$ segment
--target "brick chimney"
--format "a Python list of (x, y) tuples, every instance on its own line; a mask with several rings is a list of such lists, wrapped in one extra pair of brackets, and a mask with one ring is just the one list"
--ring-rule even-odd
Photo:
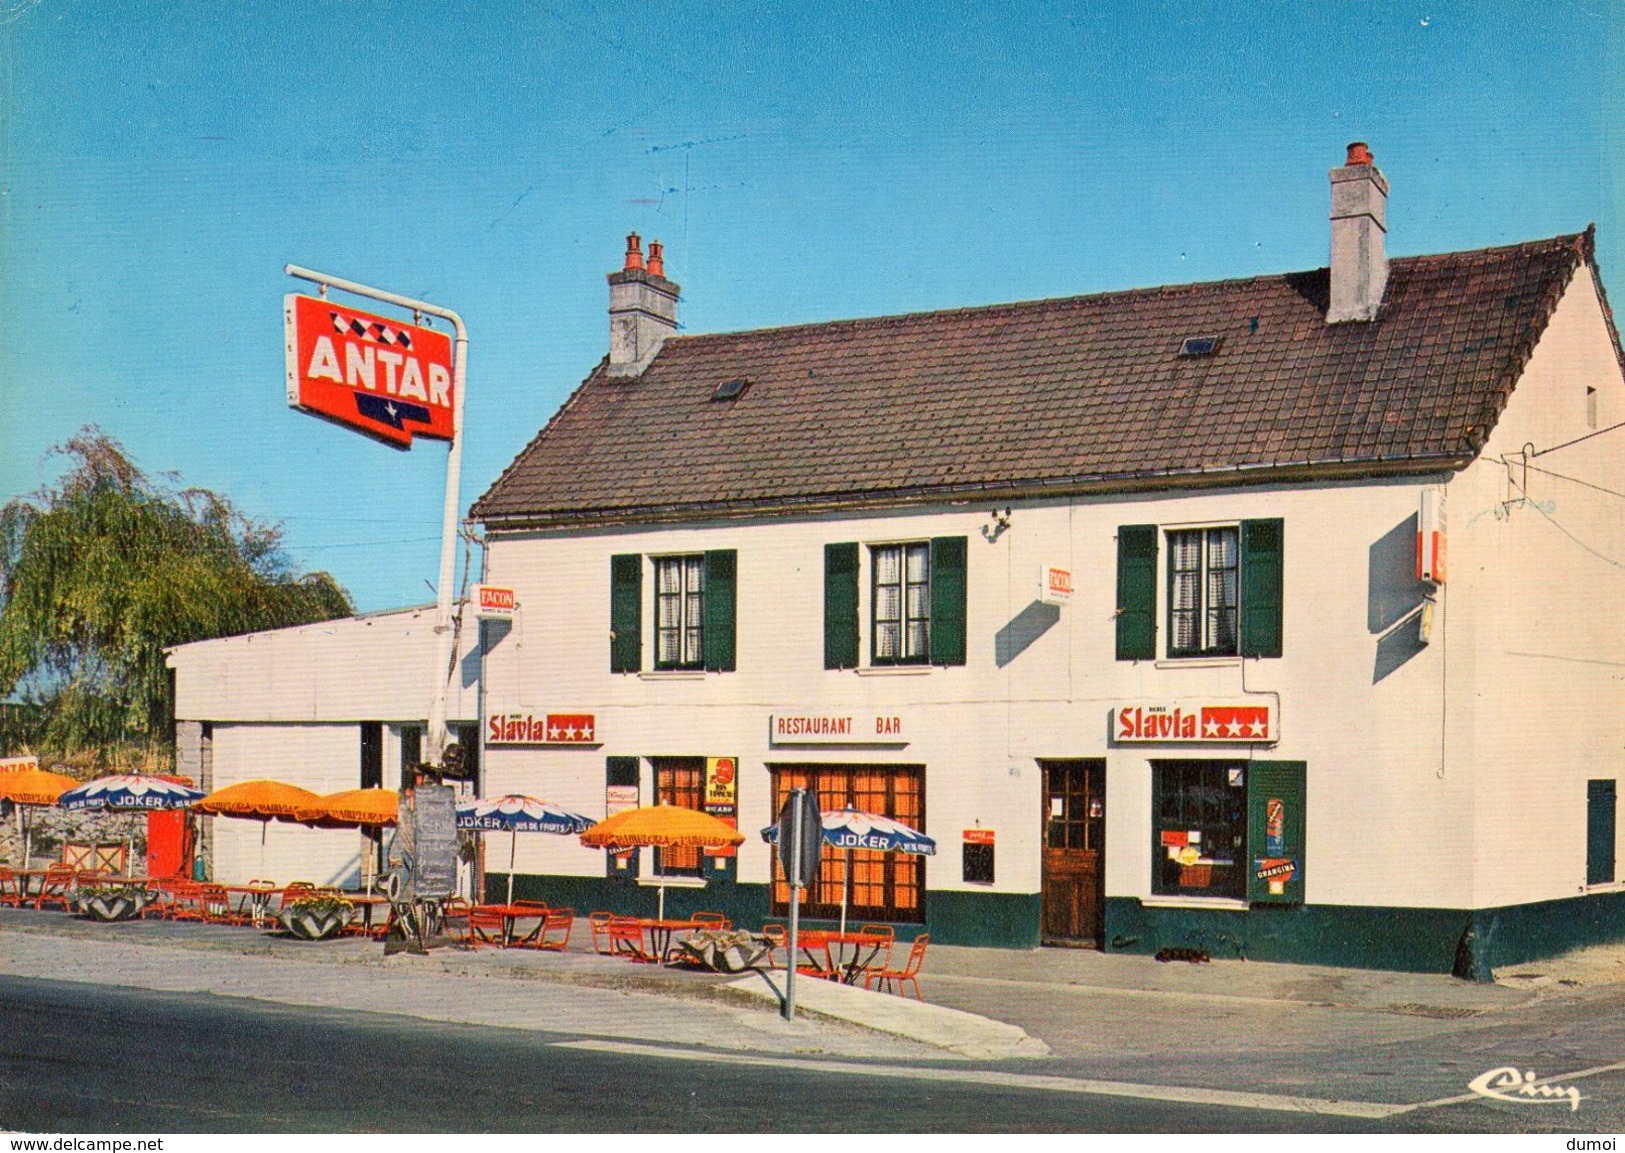
[(652, 242), (646, 267), (638, 233), (628, 235), (623, 269), (608, 275), (610, 290), (610, 345), (608, 375), (617, 379), (639, 376), (652, 360), (666, 338), (675, 332), (679, 286), (664, 277), (662, 245), (657, 241)]
[(1328, 323), (1374, 320), (1383, 299), (1388, 272), (1385, 251), (1387, 182), (1377, 168), (1365, 142), (1350, 143), (1344, 167), (1330, 169), (1331, 211), (1330, 301), (1327, 316)]

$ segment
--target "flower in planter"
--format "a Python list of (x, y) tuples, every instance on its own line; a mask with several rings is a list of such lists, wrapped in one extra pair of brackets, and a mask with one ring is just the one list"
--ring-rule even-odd
[(318, 940), (334, 935), (348, 924), (354, 912), (354, 904), (335, 894), (314, 893), (301, 896), (288, 903), (281, 911), (279, 920), (288, 931), (303, 939)]

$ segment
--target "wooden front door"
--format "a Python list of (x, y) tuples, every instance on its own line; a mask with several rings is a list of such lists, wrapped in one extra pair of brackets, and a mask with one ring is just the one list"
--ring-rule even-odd
[(1044, 784), (1043, 798), (1042, 935), (1046, 942), (1100, 946), (1103, 934), (1104, 884), (1105, 761), (1099, 760), (1043, 762)]

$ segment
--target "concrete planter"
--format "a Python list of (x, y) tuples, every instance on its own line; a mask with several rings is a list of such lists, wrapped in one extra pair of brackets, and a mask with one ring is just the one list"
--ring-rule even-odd
[(106, 922), (124, 921), (138, 917), (149, 900), (148, 894), (139, 892), (109, 894), (101, 893), (77, 898), (78, 911), (89, 919)]
[(344, 909), (310, 910), (286, 909), (279, 916), (279, 922), (296, 937), (306, 940), (321, 940), (334, 936), (347, 926), (353, 915), (352, 910)]

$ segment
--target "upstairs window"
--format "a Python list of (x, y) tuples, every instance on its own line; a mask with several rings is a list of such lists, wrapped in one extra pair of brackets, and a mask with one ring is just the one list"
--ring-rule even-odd
[(872, 593), (872, 651), (874, 664), (928, 663), (930, 655), (930, 588), (929, 545), (925, 542), (907, 544), (874, 546), (871, 550), (873, 576)]
[(695, 669), (703, 667), (703, 601), (705, 572), (703, 555), (696, 555), (656, 558), (654, 562), (656, 582), (656, 669)]
[(1169, 657), (1214, 656), (1235, 656), (1238, 651), (1238, 607), (1239, 529), (1235, 526), (1169, 532), (1168, 597)]

